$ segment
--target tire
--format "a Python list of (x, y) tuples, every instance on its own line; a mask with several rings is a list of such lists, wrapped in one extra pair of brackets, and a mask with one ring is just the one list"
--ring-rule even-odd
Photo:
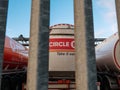
[(98, 82), (100, 82), (100, 90), (104, 90), (104, 83), (103, 79), (99, 74), (97, 77)]
[(1, 86), (1, 90), (12, 90), (10, 80), (9, 78), (3, 78), (2, 81)]
[(106, 75), (98, 75), (97, 78), (98, 82), (102, 83), (100, 85), (100, 90), (111, 90), (109, 83), (109, 81)]
[(104, 83), (104, 89), (102, 90), (111, 90), (110, 87), (109, 82), (107, 78), (105, 78)]
[(12, 78), (11, 78), (12, 90), (22, 90), (22, 82), (20, 78), (18, 77), (14, 77)]
[(17, 81), (16, 90), (22, 90), (22, 83), (19, 79), (19, 81)]

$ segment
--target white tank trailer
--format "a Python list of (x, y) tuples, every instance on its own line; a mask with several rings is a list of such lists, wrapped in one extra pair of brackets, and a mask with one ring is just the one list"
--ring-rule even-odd
[(49, 47), (49, 65), (50, 77), (74, 77), (75, 63), (74, 65), (75, 61), (74, 63), (75, 58), (74, 51), (75, 46), (74, 43), (75, 45), (74, 36), (74, 26), (69, 24), (58, 24), (50, 27), (51, 31), (50, 32)]
[[(74, 26), (69, 24), (58, 24), (56, 25), (50, 27), (51, 32), (50, 30), (49, 48), (49, 75), (51, 79), (54, 78), (69, 79), (74, 80), (75, 78), (75, 53), (74, 48), (75, 50), (74, 32)], [(116, 33), (110, 37), (106, 39), (101, 43), (99, 44), (95, 47), (96, 57), (97, 74), (97, 78), (101, 85), (100, 86), (101, 90), (120, 90), (120, 53), (119, 44), (118, 33)], [(83, 42), (81, 41), (80, 41), (81, 43)]]

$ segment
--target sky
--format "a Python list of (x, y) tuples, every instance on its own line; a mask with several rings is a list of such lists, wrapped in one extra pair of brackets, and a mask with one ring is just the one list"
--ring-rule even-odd
[(93, 0), (93, 10), (94, 24), (95, 37), (107, 37), (115, 33), (115, 31), (116, 33), (118, 29), (117, 28), (117, 22), (116, 13), (115, 4), (115, 0)]
[(29, 36), (30, 24), (30, 19), (31, 7), (31, 3), (30, 1), (32, 0), (9, 0), (8, 11), (7, 20), (6, 35), (10, 37), (17, 37), (21, 34), (22, 34), (27, 37)]
[[(31, 8), (31, 0), (9, 0), (8, 13), (7, 20), (6, 35), (10, 37), (17, 37), (21, 34), (23, 34), (24, 37), (29, 37), (30, 26)], [(95, 37), (99, 37), (100, 38), (104, 37), (106, 38), (115, 33), (116, 31), (117, 33), (117, 24), (116, 17), (115, 4), (115, 0), (92, 0), (93, 12), (94, 30), (95, 34), (94, 32)], [(50, 0), (50, 26), (57, 24), (63, 23), (72, 24), (74, 25), (74, 5), (73, 0)]]

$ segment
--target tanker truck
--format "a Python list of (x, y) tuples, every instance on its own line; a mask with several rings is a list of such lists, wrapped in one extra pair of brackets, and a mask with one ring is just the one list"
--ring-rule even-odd
[(0, 90), (22, 90), (22, 83), (25, 82), (26, 78), (26, 72), (28, 60), (28, 50), (27, 48), (23, 46), (19, 43), (12, 39), (6, 36), (5, 40), (4, 49), (3, 61), (2, 76), (2, 81), (1, 88)]
[(120, 53), (119, 40), (118, 33), (116, 33), (114, 34), (105, 40), (100, 44), (98, 44), (95, 48), (96, 54), (96, 58), (97, 74), (97, 78), (100, 83), (101, 81), (101, 90), (120, 90)]

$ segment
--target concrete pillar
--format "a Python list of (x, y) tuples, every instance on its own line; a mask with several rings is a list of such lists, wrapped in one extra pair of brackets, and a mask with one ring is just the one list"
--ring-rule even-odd
[(115, 0), (116, 6), (116, 12), (117, 18), (118, 28), (119, 38), (120, 36), (120, 0)]
[(8, 0), (0, 0), (0, 88), (1, 86), (1, 81), (2, 67), (3, 57), (4, 43), (5, 38), (6, 26), (7, 18), (8, 4)]
[(96, 78), (96, 63), (95, 58), (94, 41), (94, 37), (93, 22), (92, 5), (92, 0), (74, 0), (74, 9), (75, 31), (75, 49), (76, 53), (75, 57), (76, 63), (76, 90), (97, 90), (96, 81), (97, 81)]
[(29, 58), (28, 66), (27, 81), (27, 90), (48, 90), (48, 64), (49, 54), (48, 56), (49, 52), (48, 50), (49, 48), (49, 18), (50, 0), (32, 0), (32, 7), (31, 18), (30, 37), (30, 41)]

